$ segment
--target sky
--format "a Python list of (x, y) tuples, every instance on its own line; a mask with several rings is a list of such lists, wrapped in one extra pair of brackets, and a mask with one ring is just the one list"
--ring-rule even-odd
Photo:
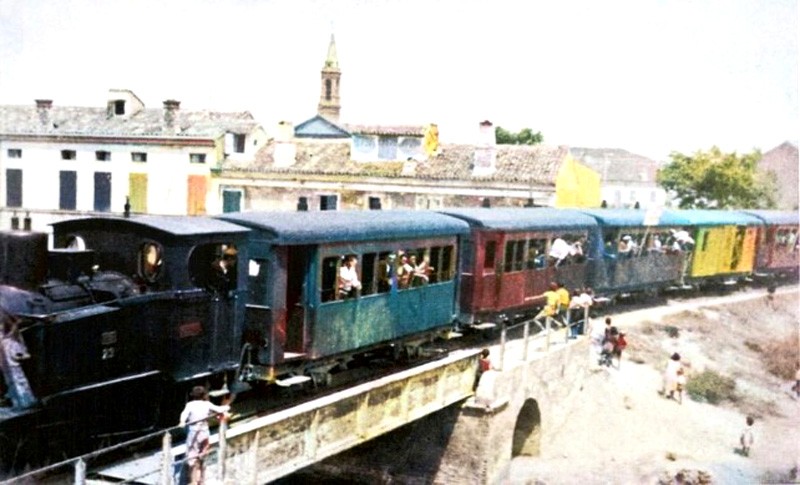
[(438, 124), (442, 142), (476, 142), (479, 123), (484, 120), (514, 131), (527, 127), (542, 133), (545, 143), (575, 147), (620, 148), (665, 162), (673, 151), (689, 154), (715, 146), (740, 153), (768, 150), (786, 141), (797, 144), (800, 131), (798, 64), (798, 0), (336, 0), (0, 0), (0, 104), (32, 105), (35, 99), (52, 99), (55, 105), (103, 107), (109, 89), (130, 89), (149, 107), (160, 108), (165, 99), (179, 99), (182, 109), (251, 112), (270, 133), (279, 121), (303, 122), (316, 114), (320, 91), (320, 74), (332, 32), (335, 36), (341, 72), (341, 122), (357, 124)]

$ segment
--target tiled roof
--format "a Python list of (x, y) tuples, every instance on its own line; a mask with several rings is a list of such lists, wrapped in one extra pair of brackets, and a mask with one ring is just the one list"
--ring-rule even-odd
[(106, 108), (52, 106), (49, 113), (49, 121), (46, 126), (41, 122), (36, 105), (22, 106), (5, 105), (0, 107), (0, 134), (50, 135), (63, 136), (107, 136), (126, 137), (130, 136), (179, 137), (216, 137), (226, 132), (245, 134), (251, 132), (258, 124), (249, 112), (226, 113), (222, 112), (177, 110), (177, 126), (181, 127), (175, 135), (164, 124), (164, 109), (145, 109), (128, 117), (109, 117)]
[[(257, 153), (254, 161), (227, 162), (222, 169), (238, 172), (271, 173), (339, 176), (343, 175), (381, 177), (427, 179), (434, 180), (503, 182), (554, 186), (557, 173), (568, 152), (566, 147), (536, 145), (532, 146), (500, 145), (496, 146), (496, 171), (490, 175), (476, 177), (472, 175), (476, 146), (463, 144), (441, 144), (438, 155), (422, 161), (386, 161), (364, 162), (350, 160), (350, 141), (308, 141), (295, 139), (297, 161), (290, 167), (276, 167), (274, 161), (274, 142), (270, 142)], [(413, 172), (404, 175), (403, 168), (406, 163), (415, 164)]]
[(342, 126), (352, 134), (375, 135), (404, 136), (424, 136), (426, 126), (408, 125), (366, 125), (346, 124)]
[(634, 154), (622, 149), (608, 148), (570, 148), (569, 151), (574, 158), (598, 172), (603, 183), (626, 183), (651, 184), (655, 183), (655, 179), (658, 168), (657, 162), (640, 155)]

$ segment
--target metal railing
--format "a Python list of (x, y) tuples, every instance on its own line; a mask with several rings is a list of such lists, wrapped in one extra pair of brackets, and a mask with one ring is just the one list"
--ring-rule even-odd
[[(89, 464), (108, 454), (128, 448), (139, 447), (160, 437), (161, 449), (156, 453), (161, 455), (156, 467), (146, 468), (134, 476), (113, 479), (113, 483), (135, 483), (149, 476), (158, 475), (157, 483), (161, 485), (172, 485), (180, 482), (181, 473), (188, 473), (186, 450), (181, 453), (181, 445), (173, 449), (172, 442), (172, 433), (183, 428), (176, 426), (171, 428), (146, 435), (40, 468), (14, 477), (10, 477), (0, 480), (0, 484), (10, 485), (36, 483), (57, 477), (62, 484), (67, 476), (72, 476), (74, 485), (85, 485), (89, 476), (96, 473), (90, 473)], [(224, 418), (220, 421), (217, 435), (211, 435), (209, 451), (203, 456), (204, 468), (216, 458), (216, 478), (224, 482), (226, 475), (225, 458), (227, 450), (227, 440), (228, 420)], [(187, 426), (216, 418), (212, 416), (203, 420), (188, 423)], [(142, 459), (141, 463), (146, 463), (147, 459)], [(72, 474), (67, 470), (72, 467)], [(175, 459), (183, 454), (180, 460)]]
[[(513, 324), (509, 324), (506, 318), (501, 324), (501, 330), (499, 355), (498, 364), (494, 366), (495, 370), (502, 371), (504, 367), (506, 350), (506, 345), (508, 341), (507, 331), (523, 327), (522, 346), (522, 360), (528, 362), (529, 344), (532, 339), (530, 335), (531, 324), (535, 324), (541, 331), (534, 334), (533, 339), (544, 338), (544, 349), (546, 353), (550, 350), (551, 340), (555, 319), (551, 316), (545, 316), (543, 326), (536, 317)], [(570, 321), (572, 313), (568, 310), (565, 314), (563, 325), (557, 325), (565, 330), (565, 342), (569, 340), (572, 328), (579, 325), (583, 322), (583, 335), (587, 330), (589, 321), (589, 307), (583, 307), (583, 318), (574, 322)]]

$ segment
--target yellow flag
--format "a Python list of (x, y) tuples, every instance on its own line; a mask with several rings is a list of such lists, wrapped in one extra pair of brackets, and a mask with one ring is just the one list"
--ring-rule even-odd
[(431, 123), (426, 130), (424, 136), (424, 149), (426, 153), (429, 157), (435, 154), (439, 147), (439, 139), (438, 125)]

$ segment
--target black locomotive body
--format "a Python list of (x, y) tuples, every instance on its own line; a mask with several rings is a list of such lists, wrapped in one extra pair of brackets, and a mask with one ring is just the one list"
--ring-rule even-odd
[(54, 449), (64, 453), (85, 448), (86, 440), (116, 440), (176, 421), (175, 409), (184, 397), (185, 389), (196, 383), (211, 383), (236, 370), (240, 356), (243, 306), (240, 296), (247, 275), (234, 266), (220, 275), (218, 262), (228, 253), (246, 252), (245, 229), (222, 221), (202, 218), (138, 217), (134, 219), (78, 219), (54, 224), (53, 250), (47, 252), (47, 235), (20, 231), (2, 233), (3, 267), (0, 306), (3, 323), (3, 390), (9, 398), (0, 409), (0, 459), (7, 468), (16, 466), (13, 456), (23, 456), (22, 451)]

